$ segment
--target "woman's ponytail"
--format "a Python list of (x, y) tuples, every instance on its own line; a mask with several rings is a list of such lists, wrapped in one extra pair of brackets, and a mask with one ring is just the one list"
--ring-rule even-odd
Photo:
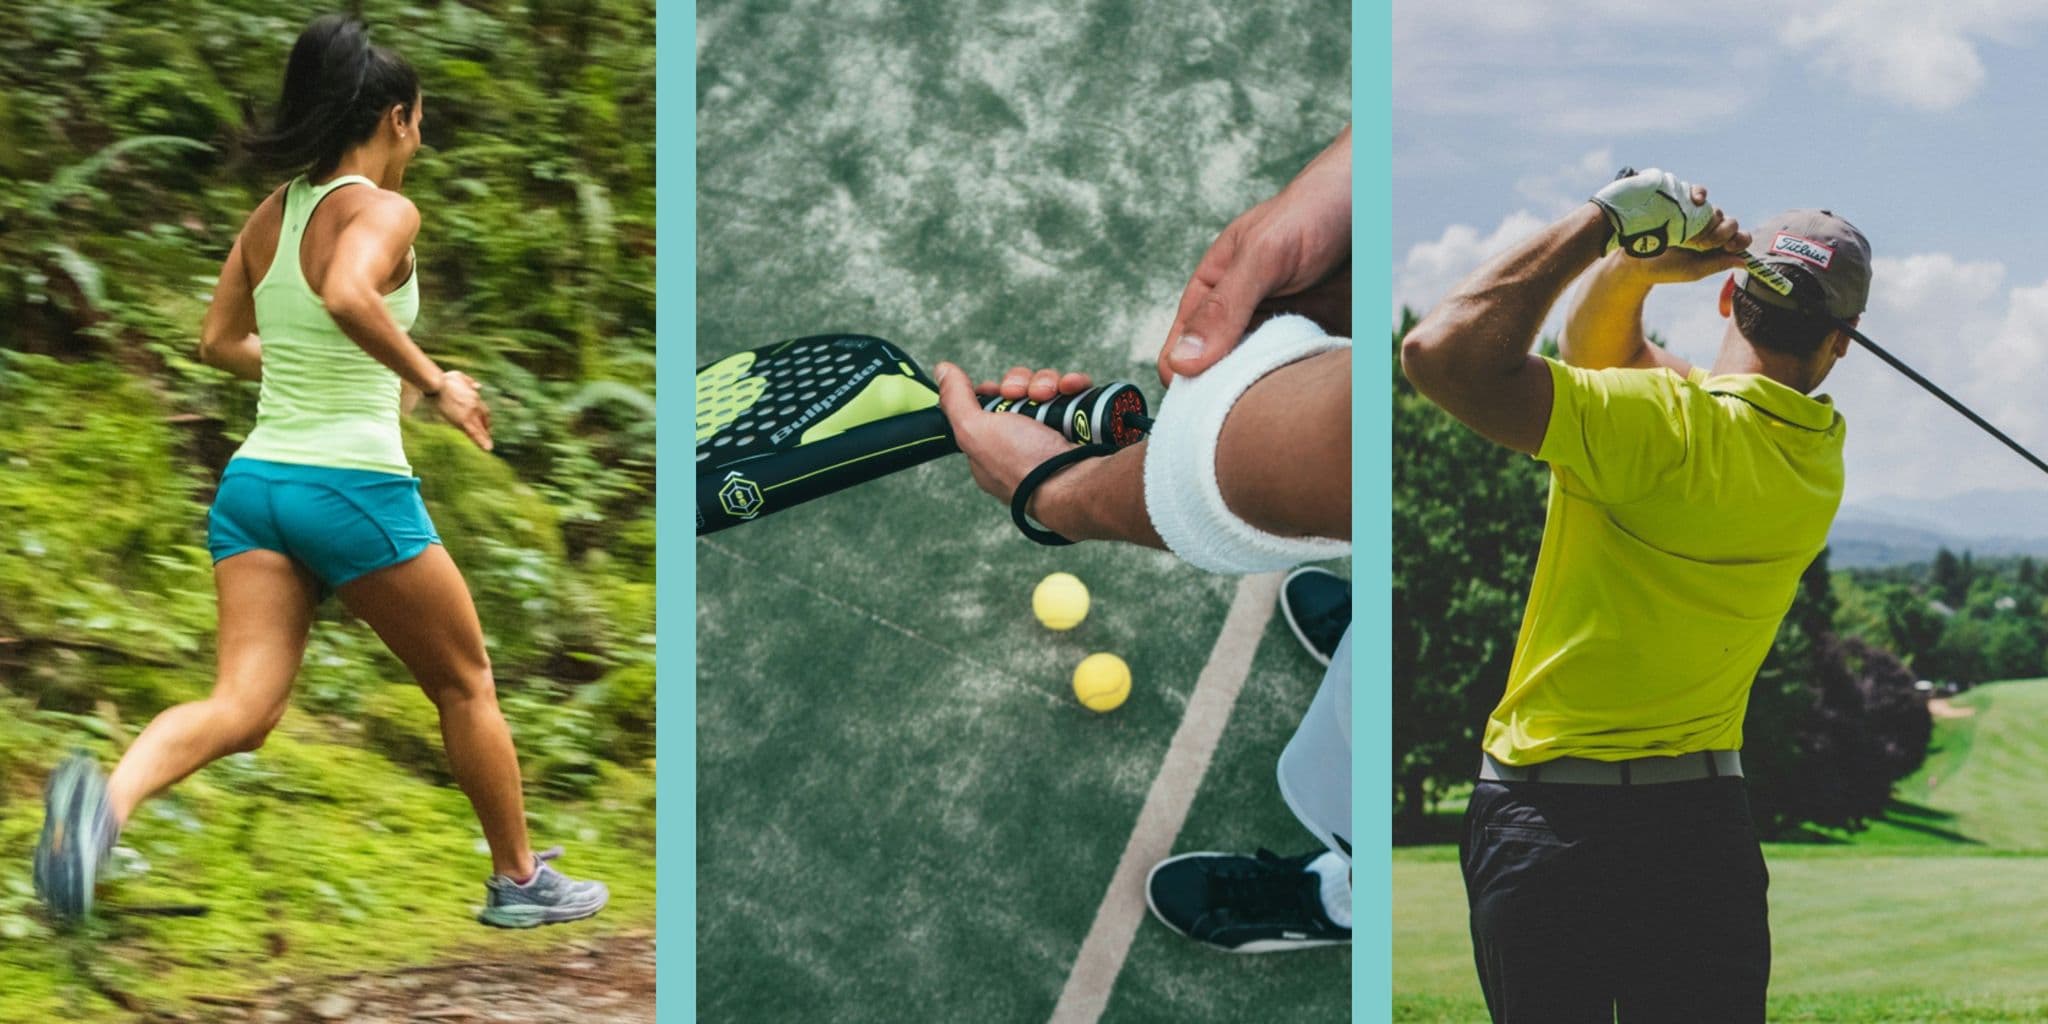
[(244, 140), (244, 149), (263, 166), (277, 170), (298, 170), (318, 177), (332, 171), (349, 148), (371, 137), (384, 113), (395, 104), (410, 111), (420, 96), (417, 75), (403, 57), (370, 42), (363, 22), (345, 15), (326, 15), (314, 20), (300, 35), (293, 48), (286, 67), (280, 98), (268, 122), (255, 127)]

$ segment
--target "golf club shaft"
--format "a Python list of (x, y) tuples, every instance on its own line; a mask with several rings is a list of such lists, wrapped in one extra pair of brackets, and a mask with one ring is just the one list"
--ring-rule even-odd
[(1836, 324), (1867, 350), (1939, 399), (2042, 471), (2048, 474), (2048, 464), (1993, 425), (1903, 362), (1843, 321), (1835, 320)]
[[(1880, 359), (1959, 413), (2042, 471), (2048, 474), (2048, 464), (1969, 408), (1870, 339), (1844, 320), (1822, 313), (1839, 328)], [(1793, 289), (1792, 282), (1774, 269), (1764, 264), (1753, 254), (1746, 254), (1746, 267), (1750, 275), (1780, 294), (1789, 296)]]

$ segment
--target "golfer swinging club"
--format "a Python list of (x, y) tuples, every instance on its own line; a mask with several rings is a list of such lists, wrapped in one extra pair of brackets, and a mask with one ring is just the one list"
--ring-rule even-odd
[[(1751, 822), (1738, 752), (1748, 691), (1806, 568), (1823, 548), (1843, 487), (1844, 422), (1827, 398), (1813, 396), (1851, 339), (1812, 308), (1852, 324), (1867, 304), (1871, 267), (1867, 239), (1845, 220), (1823, 209), (1783, 213), (1751, 235), (1706, 202), (1706, 191), (1654, 169), (1609, 183), (1589, 203), (1475, 272), (1406, 336), (1402, 370), (1421, 393), (1486, 438), (1546, 462), (1552, 473), (1545, 528), (1505, 693), (1488, 720), (1461, 845), (1476, 965), (1495, 1022), (1764, 1021), (1770, 955), (1765, 863)], [(1793, 281), (1791, 297), (1732, 274), (1719, 293), (1721, 315), (1731, 318), (1712, 368), (1698, 368), (1646, 340), (1640, 316), (1653, 286), (1697, 280), (1742, 266), (1745, 249)], [(1541, 323), (1565, 287), (1593, 268), (1567, 319), (1559, 361), (1530, 354)]]
[(285, 711), (318, 601), (332, 591), (400, 657), (436, 706), (450, 766), (479, 819), (494, 867), (480, 921), (520, 928), (593, 916), (608, 902), (604, 884), (567, 878), (530, 850), (515, 745), (498, 706), (483, 634), (469, 591), (428, 516), (401, 442), (400, 410), (417, 393), (488, 451), (490, 417), (472, 378), (440, 369), (407, 334), (420, 304), (412, 247), (420, 215), (398, 189), (420, 144), (423, 99), (415, 70), (394, 52), (371, 44), (360, 21), (329, 15), (311, 22), (291, 51), (276, 117), (247, 144), (260, 162), (299, 173), (254, 209), (226, 260), (202, 329), (201, 359), (261, 385), (256, 425), (224, 471), (208, 520), (219, 606), (218, 674), (210, 697), (164, 710), (136, 739), (109, 780), (82, 754), (60, 766), (46, 789), (46, 818), (33, 865), (36, 890), (62, 919), (88, 916), (99, 867), (138, 804), (221, 756), (258, 748)]

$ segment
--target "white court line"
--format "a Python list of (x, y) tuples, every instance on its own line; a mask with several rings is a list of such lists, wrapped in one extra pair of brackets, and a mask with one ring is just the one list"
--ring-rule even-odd
[(1152, 866), (1170, 854), (1250, 668), (1259, 640), (1274, 612), (1284, 573), (1270, 573), (1241, 578), (1220, 633), (1197, 680), (1183, 718), (1174, 735), (1051, 1017), (1052, 1024), (1094, 1024), (1104, 1011), (1137, 929), (1148, 913), (1144, 884)]

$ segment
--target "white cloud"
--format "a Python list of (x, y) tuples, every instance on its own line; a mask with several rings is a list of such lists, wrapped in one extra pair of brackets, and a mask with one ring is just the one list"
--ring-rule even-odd
[(1759, 83), (1784, 56), (1806, 61), (1819, 76), (1890, 103), (1925, 111), (1950, 110), (1974, 96), (1988, 79), (1981, 46), (2021, 42), (2038, 23), (2048, 22), (2048, 0), (1838, 0), (1788, 7), (1772, 0), (1734, 0), (1694, 7), (1615, 0), (1536, 0), (1507, 4), (1486, 0), (1398, 0), (1393, 16), (1394, 96), (1397, 110), (1432, 116), (1493, 113), (1551, 133), (1597, 136), (1682, 131), (1732, 119), (1760, 97)]
[[(2048, 409), (2037, 401), (2028, 382), (2048, 368), (2048, 284), (2006, 288), (2007, 268), (1994, 261), (1960, 261), (1945, 252), (1875, 260), (1871, 306), (1859, 326), (1874, 341), (2034, 451), (2048, 450)], [(2036, 485), (2036, 472), (1968, 421), (1873, 356), (1853, 349), (1826, 384), (1848, 419), (1848, 498), (1854, 500), (1887, 495), (1931, 497), (1977, 488), (2011, 489)]]
[(1399, 310), (1404, 306), (1420, 314), (1428, 310), (1466, 276), (1487, 260), (1539, 231), (1549, 222), (1528, 211), (1518, 211), (1507, 216), (1490, 233), (1482, 234), (1479, 228), (1462, 224), (1447, 227), (1437, 240), (1414, 245), (1396, 268), (1393, 295), (1395, 304), (1394, 319), (1398, 323)]
[(1434, 119), (1465, 116), (1493, 117), (1534, 133), (1610, 138), (1640, 134), (1672, 134), (1732, 121), (1758, 96), (1757, 75), (1764, 55), (1745, 45), (1749, 35), (1728, 16), (1729, 8), (1762, 7), (1761, 0), (1734, 0), (1712, 7), (1687, 8), (1622, 0), (1525, 0), (1511, 4), (1484, 0), (1399, 0), (1393, 16), (1393, 95), (1397, 114)]
[(1938, 308), (1955, 309), (1981, 308), (1995, 299), (2004, 280), (2005, 268), (1995, 261), (1960, 262), (1948, 253), (1925, 253), (1896, 259), (1878, 258), (1873, 261), (1873, 283), (1871, 301), (1873, 315), (1910, 314), (1914, 311)]
[(2048, 4), (2038, 0), (1964, 0), (1934, 4), (1920, 0), (1837, 0), (1829, 5), (1789, 18), (1778, 34), (1779, 41), (1796, 52), (1811, 53), (1818, 67), (1858, 92), (1924, 111), (1944, 111), (1962, 104), (1981, 88), (1988, 76), (1978, 48), (1983, 41), (2011, 43), (2019, 40), (2028, 25), (2048, 19)]
[(1612, 147), (1603, 147), (1588, 152), (1577, 160), (1550, 171), (1524, 175), (1514, 186), (1516, 194), (1551, 216), (1560, 216), (1585, 201), (1589, 194), (1608, 181), (1621, 166), (1615, 160)]
[[(1963, 261), (1939, 252), (1875, 260), (1871, 306), (1859, 326), (1871, 339), (2036, 452), (2048, 451), (2048, 411), (2027, 383), (2048, 373), (2048, 285), (2006, 288), (2007, 268), (1994, 261)], [(1848, 501), (1884, 496), (1933, 497), (1975, 488), (2011, 489), (2035, 486), (2035, 472), (1993, 439), (1874, 356), (1853, 347), (1820, 390), (1834, 399), (1849, 424), (1846, 453)], [(1673, 351), (1698, 364), (1711, 365), (1727, 323), (1718, 314), (1718, 277), (1697, 284), (1656, 289), (1646, 307), (1645, 326), (1666, 339)]]
[[(1673, 135), (1731, 123), (1761, 95), (1761, 80), (1744, 72), (1743, 65), (1756, 63), (1752, 54), (1729, 59), (1685, 58), (1651, 67), (1640, 59), (1618, 58), (1592, 40), (1546, 40), (1470, 40), (1451, 48), (1442, 41), (1419, 45), (1405, 55), (1396, 42), (1394, 103), (1397, 122), (1413, 117), (1434, 125), (1447, 118), (1477, 117), (1509, 122), (1523, 132), (1604, 139), (1636, 135)], [(1540, 67), (1528, 63), (1531, 48), (1554, 52)]]

